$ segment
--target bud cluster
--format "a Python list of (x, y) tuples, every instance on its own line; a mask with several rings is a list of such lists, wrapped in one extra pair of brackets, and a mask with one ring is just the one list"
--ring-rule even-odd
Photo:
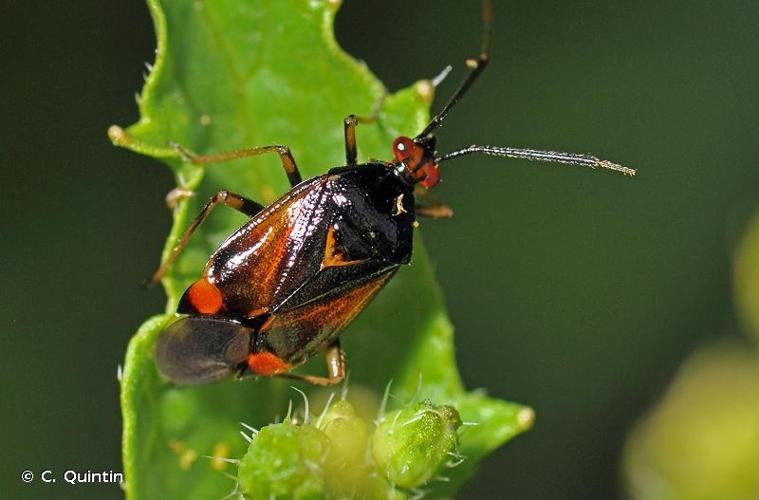
[(328, 405), (321, 416), (313, 422), (308, 415), (300, 422), (290, 418), (281, 423), (270, 424), (253, 435), (248, 450), (239, 462), (238, 475), (239, 490), (249, 499), (291, 498), (297, 499), (361, 498), (376, 499), (407, 499), (418, 495), (422, 488), (439, 474), (441, 469), (456, 453), (458, 442), (457, 430), (461, 424), (458, 412), (451, 406), (437, 406), (428, 401), (412, 404), (385, 414), (375, 423), (368, 423), (358, 415), (353, 405), (344, 399)]

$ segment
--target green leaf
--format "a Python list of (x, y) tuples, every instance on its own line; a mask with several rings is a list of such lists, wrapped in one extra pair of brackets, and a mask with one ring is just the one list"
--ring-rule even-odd
[[(365, 67), (338, 48), (331, 29), (339, 2), (332, 0), (224, 1), (208, 2), (148, 0), (158, 39), (157, 58), (139, 100), (141, 119), (126, 131), (114, 126), (108, 131), (114, 143), (162, 160), (174, 170), (178, 186), (197, 193), (174, 209), (174, 224), (164, 249), (164, 259), (207, 198), (224, 187), (266, 204), (288, 191), (287, 181), (276, 155), (200, 167), (184, 162), (168, 144), (173, 141), (197, 153), (213, 153), (266, 144), (288, 144), (305, 178), (317, 175), (344, 162), (342, 118), (352, 113), (367, 116), (381, 103), (377, 124), (358, 126), (359, 160), (390, 157), (390, 145), (395, 135), (412, 135), (425, 125), (432, 96), (430, 82), (422, 81), (383, 99), (385, 88)], [(129, 498), (220, 498), (235, 487), (221, 472), (231, 464), (204, 456), (241, 457), (247, 445), (239, 435), (239, 421), (259, 427), (283, 414), (293, 394), (288, 382), (277, 379), (234, 381), (198, 387), (176, 387), (164, 380), (156, 370), (151, 349), (169, 315), (149, 319), (130, 342), (123, 373), (121, 398), (124, 421), (124, 464)], [(465, 392), (455, 364), (452, 329), (421, 241), (417, 237), (412, 265), (403, 269), (342, 337), (350, 361), (351, 387), (366, 386), (379, 393), (389, 380), (394, 380), (392, 401), (406, 402), (417, 396), (457, 407), (464, 423), (477, 424), (464, 431), (460, 447), (468, 461), (448, 474), (453, 480), (438, 492), (454, 492), (484, 455), (530, 426), (533, 414), (528, 408)], [(163, 282), (168, 296), (167, 313), (173, 311), (181, 293), (198, 275), (215, 247), (246, 220), (238, 214), (220, 207), (203, 225)], [(309, 362), (302, 371), (320, 371), (322, 360)]]
[(747, 332), (759, 339), (759, 212), (757, 212), (749, 223), (742, 241), (735, 252), (733, 279), (737, 310), (745, 324)]

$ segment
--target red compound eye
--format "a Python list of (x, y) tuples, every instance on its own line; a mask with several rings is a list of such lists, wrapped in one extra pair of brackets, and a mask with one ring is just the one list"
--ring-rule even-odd
[(394, 140), (393, 145), (393, 153), (396, 160), (400, 162), (404, 161), (410, 157), (414, 152), (416, 146), (410, 138), (404, 136), (400, 136)]

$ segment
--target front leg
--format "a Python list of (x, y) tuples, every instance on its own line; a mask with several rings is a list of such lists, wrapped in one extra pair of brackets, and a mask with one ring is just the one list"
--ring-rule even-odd
[(197, 155), (175, 143), (171, 143), (171, 147), (175, 149), (184, 160), (196, 164), (205, 164), (230, 161), (264, 154), (275, 153), (279, 155), (282, 166), (292, 187), (302, 182), (302, 177), (295, 161), (288, 147), (283, 145), (271, 145), (248, 148), (220, 153), (204, 155)]
[(367, 117), (359, 117), (352, 114), (344, 119), (344, 135), (346, 162), (346, 166), (355, 166), (357, 163), (357, 156), (356, 127), (359, 123), (368, 124), (375, 123), (379, 114), (380, 110), (385, 98), (384, 92), (377, 101), (371, 115)]
[(155, 146), (135, 139), (124, 130), (117, 126), (111, 126), (108, 132), (110, 138), (115, 145), (128, 147), (133, 150), (141, 153), (160, 158), (178, 157), (195, 164), (205, 164), (230, 161), (263, 154), (275, 153), (279, 155), (282, 166), (292, 187), (300, 183), (302, 178), (296, 163), (288, 147), (283, 145), (271, 145), (255, 147), (220, 153), (201, 155), (196, 154), (175, 143), (171, 143), (168, 148)]
[(415, 194), (417, 201), (415, 211), (417, 215), (437, 219), (449, 219), (453, 217), (453, 210), (447, 205), (443, 203), (425, 189), (420, 188), (415, 190)]
[(418, 215), (435, 219), (449, 219), (453, 217), (453, 210), (447, 205), (441, 203), (437, 203), (432, 205), (417, 205), (414, 212)]
[(346, 166), (355, 166), (357, 162), (357, 147), (355, 129), (360, 120), (354, 115), (350, 115), (344, 119), (344, 137), (346, 161)]

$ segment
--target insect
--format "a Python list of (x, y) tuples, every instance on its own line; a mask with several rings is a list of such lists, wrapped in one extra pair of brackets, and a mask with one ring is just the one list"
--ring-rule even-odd
[[(339, 338), (340, 331), (354, 319), (412, 255), (412, 238), (417, 216), (448, 217), (452, 212), (442, 204), (418, 204), (418, 192), (433, 188), (440, 180), (439, 164), (474, 153), (607, 169), (633, 176), (636, 171), (590, 155), (516, 148), (472, 145), (438, 156), (433, 133), (489, 63), (492, 9), (489, 1), (483, 3), (484, 34), (481, 55), (467, 61), (468, 74), (449, 100), (416, 137), (397, 137), (392, 144), (393, 160), (357, 163), (356, 126), (365, 120), (352, 115), (344, 119), (345, 165), (333, 168), (325, 174), (303, 181), (290, 149), (278, 144), (201, 157), (177, 147), (186, 160), (200, 165), (269, 153), (278, 154), (292, 189), (267, 207), (229, 191), (219, 191), (205, 206), (152, 279), (159, 282), (186, 245), (191, 236), (217, 205), (226, 205), (251, 217), (242, 227), (226, 239), (211, 256), (198, 279), (183, 294), (177, 308), (178, 318), (160, 333), (155, 350), (158, 369), (173, 382), (181, 384), (207, 383), (236, 375), (284, 376), (322, 385), (338, 384), (345, 378), (346, 365)], [(325, 354), (328, 376), (296, 375), (290, 371), (321, 351)]]

